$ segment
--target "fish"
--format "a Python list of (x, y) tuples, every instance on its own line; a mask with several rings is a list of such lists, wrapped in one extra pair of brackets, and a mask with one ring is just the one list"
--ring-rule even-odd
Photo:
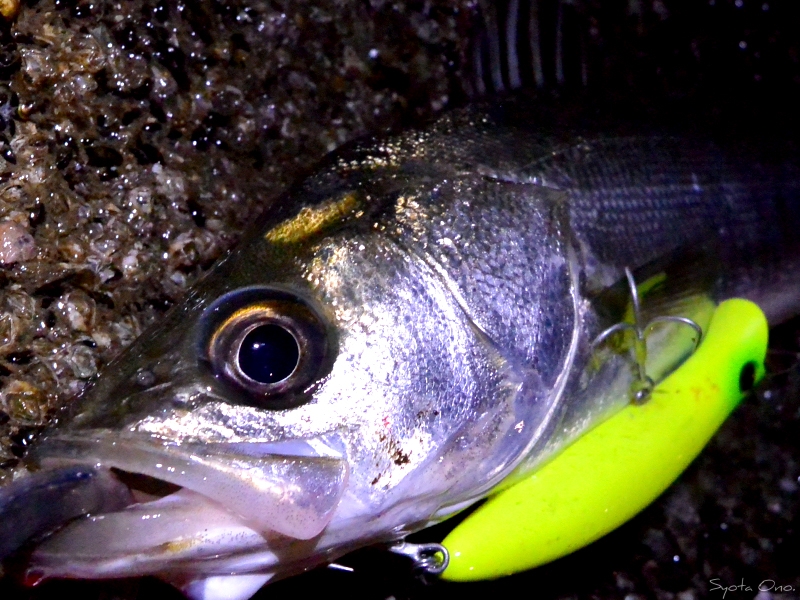
[[(598, 346), (596, 340), (631, 312), (626, 270), (641, 284), (654, 282), (642, 296), (642, 310), (651, 315), (685, 315), (697, 298), (747, 297), (757, 301), (774, 323), (798, 312), (800, 296), (800, 161), (765, 135), (751, 150), (725, 136), (661, 134), (650, 125), (609, 123), (591, 109), (552, 108), (511, 100), (449, 112), (427, 127), (357, 140), (330, 155), (257, 221), (237, 249), (227, 255), (166, 317), (119, 356), (25, 458), (37, 480), (20, 480), (0, 491), (0, 520), (7, 521), (25, 493), (33, 498), (31, 513), (46, 515), (55, 492), (74, 485), (76, 499), (56, 522), (43, 516), (8, 553), (27, 540), (32, 545), (26, 579), (73, 578), (99, 579), (156, 575), (193, 599), (247, 598), (268, 582), (295, 575), (366, 545), (393, 542), (456, 514), (547, 461), (583, 433), (627, 405), (639, 380), (626, 336)], [(691, 350), (671, 351), (680, 325), (666, 325), (648, 339), (648, 376), (657, 381), (676, 368)]]

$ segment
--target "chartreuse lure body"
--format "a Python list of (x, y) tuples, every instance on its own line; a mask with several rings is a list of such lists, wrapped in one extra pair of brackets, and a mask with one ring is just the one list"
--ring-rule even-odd
[(570, 553), (598, 539), (635, 515), (662, 493), (694, 459), (751, 386), (763, 375), (768, 332), (766, 319), (759, 307), (749, 301), (734, 299), (723, 302), (714, 313), (702, 344), (683, 366), (658, 385), (645, 405), (630, 405), (570, 445), (562, 453), (527, 478), (491, 498), (450, 533), (443, 543), (450, 553), (450, 563), (441, 576), (450, 581), (470, 581), (495, 578), (533, 568)]

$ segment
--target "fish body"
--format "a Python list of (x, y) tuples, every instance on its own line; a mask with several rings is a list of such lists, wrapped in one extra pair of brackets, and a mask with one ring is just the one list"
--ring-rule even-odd
[[(173, 311), (118, 358), (32, 453), (31, 463), (45, 472), (81, 467), (113, 472), (128, 487), (117, 500), (128, 507), (79, 518), (42, 542), (32, 554), (32, 567), (39, 576), (97, 578), (158, 575), (196, 598), (247, 597), (266, 581), (298, 573), (361, 546), (398, 539), (465, 508), (506, 482), (531, 470), (626, 403), (637, 376), (626, 340), (598, 347), (597, 336), (626, 318), (630, 302), (623, 271), (630, 268), (641, 282), (656, 275), (662, 283), (643, 299), (645, 310), (680, 314), (694, 297), (751, 296), (777, 321), (796, 311), (800, 177), (796, 160), (732, 149), (693, 136), (659, 135), (633, 125), (613, 133), (512, 103), (499, 110), (468, 109), (447, 114), (428, 128), (354, 142), (331, 156), (256, 223), (240, 247), (224, 259)], [(658, 380), (681, 361), (684, 352), (651, 364), (648, 374)], [(651, 341), (651, 356), (663, 356), (674, 330), (666, 327)]]

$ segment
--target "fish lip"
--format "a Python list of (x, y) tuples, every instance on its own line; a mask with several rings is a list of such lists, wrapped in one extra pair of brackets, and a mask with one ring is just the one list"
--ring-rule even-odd
[(115, 469), (146, 476), (190, 490), (221, 506), (255, 531), (275, 533), (301, 540), (314, 538), (322, 532), (332, 518), (347, 484), (350, 470), (337, 434), (310, 439), (292, 439), (278, 442), (252, 443), (176, 443), (137, 433), (123, 434), (110, 430), (100, 429), (61, 433), (45, 439), (31, 458), (44, 469), (72, 465), (90, 465), (96, 469)]
[(275, 533), (254, 531), (221, 506), (187, 489), (182, 489), (170, 495), (143, 503), (134, 503), (116, 512), (92, 514), (70, 522), (37, 545), (31, 554), (27, 572), (33, 580), (60, 578), (97, 579), (162, 575), (172, 573), (191, 578), (233, 572), (274, 572), (289, 555), (302, 561), (308, 548), (313, 548), (317, 540), (301, 541)]

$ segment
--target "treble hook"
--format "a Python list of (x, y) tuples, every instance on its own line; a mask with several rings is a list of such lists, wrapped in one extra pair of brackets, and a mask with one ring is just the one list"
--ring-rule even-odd
[(413, 563), (414, 569), (432, 575), (438, 575), (444, 572), (449, 564), (449, 553), (443, 545), (436, 543), (416, 544), (400, 541), (389, 546), (387, 551), (410, 558)]
[(695, 341), (693, 352), (698, 349), (703, 333), (702, 327), (693, 320), (685, 317), (667, 315), (655, 317), (644, 325), (642, 321), (640, 300), (634, 276), (629, 268), (625, 266), (625, 272), (632, 300), (633, 323), (622, 322), (609, 327), (598, 335), (592, 343), (593, 349), (602, 344), (611, 336), (622, 331), (629, 331), (634, 334), (633, 355), (637, 370), (637, 377), (633, 384), (631, 390), (634, 403), (643, 404), (649, 397), (656, 383), (647, 375), (646, 370), (647, 349), (646, 342), (646, 336), (654, 326), (660, 323), (677, 323), (686, 325), (692, 328), (697, 334)]

